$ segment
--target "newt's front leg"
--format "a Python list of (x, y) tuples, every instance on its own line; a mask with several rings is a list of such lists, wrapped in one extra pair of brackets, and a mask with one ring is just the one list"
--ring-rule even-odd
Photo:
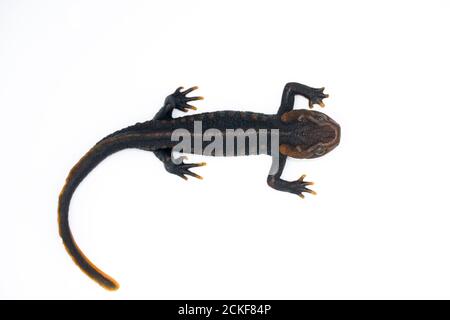
[[(303, 192), (314, 194), (315, 195), (316, 193), (308, 188), (306, 187), (313, 184), (313, 182), (304, 181), (305, 175), (302, 175), (298, 180), (294, 181), (287, 181), (280, 178), (286, 162), (287, 156), (280, 154), (278, 160), (278, 170), (274, 173), (270, 172), (267, 178), (267, 182), (269, 186), (277, 190), (296, 194), (302, 198), (304, 198)], [(276, 161), (276, 157), (274, 160)]]
[(277, 114), (281, 115), (286, 112), (293, 110), (295, 99), (295, 95), (300, 95), (308, 99), (309, 103), (309, 107), (312, 108), (314, 104), (318, 104), (322, 107), (324, 107), (323, 99), (329, 97), (328, 94), (323, 94), (324, 88), (314, 88), (298, 83), (291, 82), (286, 84), (283, 91), (281, 104)]

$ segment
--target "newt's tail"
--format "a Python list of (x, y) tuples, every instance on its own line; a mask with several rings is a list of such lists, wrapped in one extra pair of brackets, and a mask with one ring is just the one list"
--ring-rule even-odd
[(58, 217), (59, 231), (66, 249), (74, 261), (80, 268), (85, 273), (100, 285), (109, 290), (117, 290), (120, 286), (113, 278), (106, 274), (98, 268), (85, 256), (77, 245), (70, 230), (69, 221), (69, 207), (72, 196), (74, 192), (83, 179), (103, 160), (110, 155), (122, 149), (126, 148), (126, 146), (106, 140), (96, 145), (74, 166), (67, 177), (65, 185), (62, 190), (59, 197)]

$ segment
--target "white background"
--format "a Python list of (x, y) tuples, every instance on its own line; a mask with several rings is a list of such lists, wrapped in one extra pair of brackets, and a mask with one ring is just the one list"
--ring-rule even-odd
[[(449, 134), (450, 30), (449, 1), (76, 1), (1, 1), (0, 6), (0, 105), (1, 109), (0, 298), (179, 298), (289, 298), (450, 298)], [(87, 277), (73, 263), (63, 247), (57, 231), (57, 199), (69, 170), (97, 140), (121, 127), (150, 119), (159, 109), (165, 96), (179, 86), (199, 85), (205, 100), (198, 103), (199, 113), (224, 109), (276, 113), (284, 84), (291, 80), (317, 87), (324, 86), (329, 94), (324, 111), (342, 125), (341, 145), (327, 156), (310, 161), (290, 160), (283, 177), (292, 181), (305, 172), (319, 195), (304, 198), (270, 189), (266, 184), (270, 157), (207, 158), (208, 166), (196, 169), (205, 179), (184, 181), (167, 172), (152, 153), (128, 149), (105, 160), (80, 186), (73, 199), (70, 212), (72, 230), (79, 245), (91, 260), (122, 284), (118, 292), (107, 292)], [(298, 99), (298, 109), (307, 103)], [(190, 161), (204, 160), (191, 155)]]

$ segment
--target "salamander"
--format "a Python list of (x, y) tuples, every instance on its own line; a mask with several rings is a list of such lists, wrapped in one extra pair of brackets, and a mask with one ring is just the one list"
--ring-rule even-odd
[[(288, 157), (307, 159), (323, 156), (335, 148), (340, 143), (341, 129), (337, 122), (321, 112), (305, 109), (294, 110), (295, 95), (300, 95), (308, 99), (310, 109), (316, 104), (324, 108), (323, 99), (328, 97), (323, 88), (315, 88), (292, 82), (285, 85), (282, 95), (281, 103), (276, 114), (269, 114), (235, 111), (221, 111), (197, 114), (174, 118), (171, 113), (176, 109), (184, 112), (197, 109), (190, 103), (204, 98), (199, 96), (187, 96), (198, 87), (191, 87), (185, 91), (181, 86), (166, 98), (162, 107), (151, 120), (133, 125), (117, 131), (100, 140), (86, 153), (70, 171), (59, 197), (58, 216), (59, 233), (66, 249), (77, 265), (91, 278), (106, 289), (115, 290), (119, 288), (117, 281), (99, 269), (87, 258), (76, 244), (69, 226), (69, 207), (71, 199), (77, 187), (88, 174), (107, 157), (121, 150), (132, 148), (153, 152), (168, 172), (185, 179), (189, 176), (201, 179), (202, 177), (190, 169), (205, 165), (205, 163), (186, 163), (184, 156), (175, 159), (173, 153), (180, 145), (180, 137), (185, 137), (187, 142), (182, 149), (182, 153), (216, 156), (235, 156), (255, 154), (265, 154), (272, 157), (272, 167), (267, 177), (267, 184), (274, 189), (295, 194), (303, 198), (305, 193), (316, 194), (309, 187), (313, 183), (304, 180), (305, 175), (294, 181), (282, 180), (281, 176)], [(246, 143), (229, 147), (229, 132), (236, 133), (238, 130)], [(250, 132), (256, 136), (257, 145), (250, 143)], [(232, 142), (238, 139), (240, 135), (234, 135)], [(204, 138), (209, 131), (211, 136)], [(214, 141), (215, 148), (210, 147)]]

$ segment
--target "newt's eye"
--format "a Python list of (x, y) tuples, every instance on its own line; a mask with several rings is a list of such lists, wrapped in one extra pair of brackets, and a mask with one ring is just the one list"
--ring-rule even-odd
[(326, 150), (323, 146), (319, 146), (315, 149), (314, 153), (315, 155), (320, 156), (324, 154), (325, 154)]
[(319, 115), (316, 119), (319, 121), (325, 121), (326, 119), (324, 115)]

